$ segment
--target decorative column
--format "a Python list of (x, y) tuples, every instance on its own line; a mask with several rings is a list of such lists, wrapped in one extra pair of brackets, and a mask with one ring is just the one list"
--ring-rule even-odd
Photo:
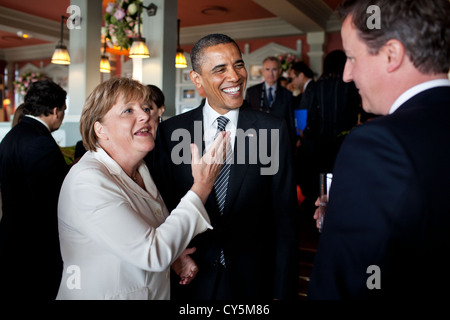
[(310, 50), (308, 53), (309, 59), (309, 65), (313, 72), (318, 76), (322, 75), (323, 67), (323, 61), (324, 53), (323, 48), (325, 40), (325, 32), (308, 32), (307, 35), (307, 43), (309, 44)]
[[(177, 6), (178, 0), (144, 0), (144, 5), (147, 6), (153, 2), (157, 7), (156, 15), (149, 17), (145, 9), (143, 9), (142, 18), (142, 35), (146, 40), (146, 44), (149, 50), (150, 58), (142, 59), (142, 83), (146, 85), (151, 84), (158, 86), (164, 93), (166, 107), (164, 117), (174, 116), (176, 114), (175, 107), (175, 95), (176, 79), (175, 64), (177, 28)], [(139, 75), (135, 69), (141, 62), (133, 61), (133, 76), (140, 80)]]
[[(79, 121), (84, 104), (87, 97), (100, 82), (101, 78), (99, 68), (101, 53), (101, 39), (102, 11), (102, 0), (71, 0), (70, 5), (79, 7), (79, 13), (81, 17), (81, 23), (79, 28), (72, 26), (70, 29), (70, 40), (69, 51), (71, 62), (69, 66), (67, 110), (63, 127), (66, 132), (66, 145), (70, 146), (75, 145), (77, 141), (81, 140), (81, 136), (79, 130)], [(67, 12), (67, 17), (76, 13)]]

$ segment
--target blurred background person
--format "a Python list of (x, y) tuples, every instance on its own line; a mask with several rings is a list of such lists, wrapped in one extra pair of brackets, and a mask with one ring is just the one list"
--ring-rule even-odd
[(269, 56), (263, 60), (263, 64), (261, 72), (265, 82), (261, 83), (248, 88), (246, 92), (245, 99), (249, 108), (268, 113), (286, 121), (292, 146), (292, 153), (294, 152), (294, 148), (297, 138), (295, 127), (292, 92), (281, 85), (279, 78), (282, 72), (279, 59), (273, 56)]
[(306, 63), (302, 61), (293, 64), (289, 70), (290, 86), (292, 90), (297, 90), (301, 92), (294, 100), (294, 109), (308, 109), (311, 105), (312, 94), (314, 90), (314, 73)]
[(151, 84), (146, 86), (150, 89), (150, 98), (151, 100), (154, 104), (156, 108), (152, 113), (152, 118), (153, 118), (155, 122), (155, 126), (151, 128), (154, 132), (153, 131), (153, 136), (156, 137), (156, 133), (158, 125), (163, 121), (162, 117), (165, 111), (165, 98), (164, 94), (160, 88), (154, 85)]
[(342, 50), (336, 50), (331, 52), (324, 58), (323, 73), (315, 83), (310, 95), (302, 98), (309, 100), (310, 107), (308, 113), (307, 125), (303, 132), (302, 143), (299, 154), (297, 166), (299, 170), (299, 179), (301, 188), (305, 197), (303, 206), (308, 212), (316, 210), (314, 203), (319, 194), (319, 173), (332, 173), (335, 159), (341, 144), (350, 130), (358, 124), (358, 116), (361, 110), (361, 99), (357, 89), (353, 82), (343, 82), (343, 73), (347, 57)]
[(18, 124), (19, 121), (24, 117), (23, 108), (24, 104), (22, 102), (16, 109), (14, 113), (12, 123), (12, 127), (13, 127)]

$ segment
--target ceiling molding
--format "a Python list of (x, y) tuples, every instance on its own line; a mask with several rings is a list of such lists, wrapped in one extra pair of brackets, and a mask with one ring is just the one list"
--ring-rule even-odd
[(342, 22), (340, 17), (337, 11), (336, 12), (335, 10), (329, 18), (326, 24), (326, 31), (329, 32), (333, 32), (340, 31), (342, 26)]
[[(21, 30), (32, 35), (34, 37), (43, 40), (54, 42), (58, 42), (60, 38), (61, 22), (54, 21), (4, 7), (0, 5), (0, 30), (13, 33), (15, 34), (18, 30)], [(69, 39), (69, 32), (68, 28), (63, 28), (63, 36), (66, 41)]]
[(53, 53), (55, 49), (55, 44), (41, 44), (39, 45), (35, 45), (20, 47), (10, 48), (4, 49), (0, 49), (0, 60), (11, 61), (23, 61), (41, 59), (47, 59), (51, 58)]
[(277, 37), (304, 34), (302, 30), (295, 27), (280, 18), (268, 18), (264, 19), (259, 19), (243, 21), (238, 21), (227, 23), (214, 24), (191, 27), (185, 27), (180, 29), (180, 44), (185, 45), (194, 43), (207, 34), (220, 32), (226, 34), (235, 40), (271, 37)]
[(327, 22), (333, 11), (326, 3), (321, 0), (317, 0), (313, 1), (309, 0), (279, 0), (275, 1), (271, 0), (252, 0), (256, 3), (292, 25), (300, 30), (302, 30), (306, 33), (308, 32), (327, 31)]

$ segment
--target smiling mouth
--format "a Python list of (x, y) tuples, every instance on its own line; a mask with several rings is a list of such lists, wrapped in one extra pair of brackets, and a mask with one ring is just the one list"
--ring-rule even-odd
[(146, 127), (147, 128), (143, 128), (137, 131), (135, 134), (147, 133), (150, 132), (150, 128)]
[(240, 92), (241, 90), (241, 86), (239, 85), (240, 86), (226, 88), (221, 90), (223, 91), (223, 92), (227, 94), (231, 94), (234, 95)]

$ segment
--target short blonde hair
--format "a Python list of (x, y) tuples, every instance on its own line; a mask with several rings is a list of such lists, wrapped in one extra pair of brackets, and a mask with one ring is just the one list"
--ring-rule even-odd
[(126, 101), (150, 101), (150, 91), (146, 86), (135, 80), (124, 77), (114, 77), (98, 85), (87, 98), (82, 111), (80, 122), (80, 130), (82, 137), (84, 147), (89, 151), (96, 151), (98, 147), (98, 139), (94, 129), (94, 125), (97, 121), (102, 122), (103, 118), (118, 100), (120, 98)]

